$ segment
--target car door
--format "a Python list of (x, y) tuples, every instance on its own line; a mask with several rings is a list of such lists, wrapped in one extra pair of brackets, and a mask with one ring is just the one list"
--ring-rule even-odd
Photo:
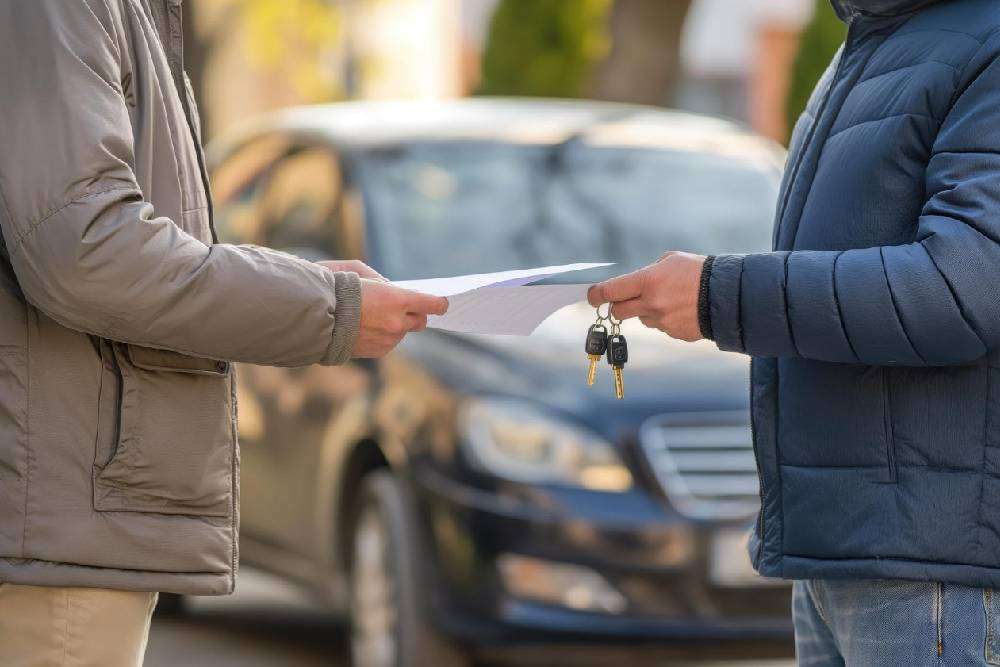
[[(242, 453), (242, 531), (247, 540), (277, 549), (283, 561), (310, 563), (325, 550), (325, 530), (317, 529), (326, 518), (329, 461), (324, 458), (324, 443), (348, 437), (352, 429), (344, 427), (345, 417), (357, 413), (357, 403), (365, 399), (369, 376), (360, 366), (284, 368), (240, 364), (238, 370), (240, 440)], [(250, 143), (221, 164), (216, 175), (218, 226), (223, 241), (263, 245), (314, 261), (357, 256), (363, 243), (341, 167), (333, 148), (272, 135)]]

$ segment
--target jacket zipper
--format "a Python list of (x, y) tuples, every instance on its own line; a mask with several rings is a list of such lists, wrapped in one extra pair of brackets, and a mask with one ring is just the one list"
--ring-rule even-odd
[(758, 480), (758, 490), (760, 502), (760, 508), (757, 519), (758, 546), (754, 564), (755, 567), (759, 567), (764, 541), (764, 483), (758, 451), (757, 438), (755, 424), (755, 406), (753, 384), (754, 366), (756, 362), (752, 358), (750, 366), (750, 425), (752, 445), (755, 461)]
[(795, 163), (792, 168), (792, 173), (779, 210), (773, 241), (774, 249), (777, 249), (784, 223), (784, 219), (788, 202), (791, 197), (792, 187), (805, 157), (805, 149), (811, 144), (818, 126), (826, 110), (827, 105), (834, 89), (839, 79), (853, 39), (856, 17), (852, 17), (849, 21), (844, 45), (835, 71), (809, 131), (809, 135), (804, 139)]
[[(832, 79), (821, 104), (808, 136), (804, 141), (797, 160), (782, 204), (774, 240), (776, 246), (780, 237), (781, 227), (783, 226), (785, 210), (791, 195), (791, 189), (805, 155), (804, 151), (811, 143), (834, 90), (839, 80), (853, 40), (856, 17), (852, 16), (848, 23), (848, 29), (843, 49)], [(750, 423), (752, 444), (757, 470), (759, 489), (760, 508), (757, 521), (758, 542), (755, 566), (759, 568), (764, 546), (765, 510), (764, 505), (765, 487), (760, 462), (755, 422), (755, 403), (753, 395), (753, 373), (754, 363), (752, 359), (750, 369)]]

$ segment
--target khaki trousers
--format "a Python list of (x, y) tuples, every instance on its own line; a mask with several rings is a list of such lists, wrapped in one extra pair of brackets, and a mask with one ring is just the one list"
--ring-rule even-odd
[(158, 594), (86, 588), (37, 587), (0, 583), (0, 667), (140, 667), (143, 662), (151, 617)]

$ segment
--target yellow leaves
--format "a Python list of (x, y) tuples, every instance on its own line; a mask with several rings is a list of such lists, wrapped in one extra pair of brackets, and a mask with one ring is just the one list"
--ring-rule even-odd
[(281, 75), (295, 90), (305, 103), (328, 101), (339, 94), (339, 83), (335, 63), (342, 26), (340, 12), (332, 0), (239, 0), (241, 17), (246, 28), (246, 47), (251, 64)]

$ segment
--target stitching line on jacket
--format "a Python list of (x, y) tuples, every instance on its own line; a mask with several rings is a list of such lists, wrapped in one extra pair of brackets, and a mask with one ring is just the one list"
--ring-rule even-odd
[(922, 118), (934, 121), (941, 125), (942, 119), (937, 118), (928, 114), (915, 113), (909, 112), (904, 113), (894, 114), (877, 118), (863, 120), (840, 129), (827, 136), (827, 141), (829, 141), (846, 131), (862, 126), (883, 121), (907, 117)]
[(963, 35), (982, 45), (988, 39), (988, 35), (983, 37), (978, 37), (970, 33), (958, 30), (946, 28), (935, 27), (933, 28), (915, 28), (894, 34), (890, 39), (901, 38), (913, 34), (928, 32), (942, 32)]
[[(884, 464), (860, 465), (831, 465), (799, 464), (782, 462), (778, 465), (782, 467), (807, 470), (845, 470), (868, 471), (878, 471), (884, 469)], [(908, 463), (900, 467), (911, 469), (924, 470), (935, 473), (978, 476), (980, 472), (979, 468), (963, 468), (939, 466), (926, 464)], [(985, 473), (988, 477), (1000, 479), (1000, 473)]]
[(889, 278), (889, 274), (885, 266), (884, 248), (880, 246), (879, 252), (883, 275), (886, 283), (887, 289), (893, 309), (893, 312), (905, 339), (916, 357), (926, 366), (927, 362), (917, 349), (911, 338), (901, 317), (900, 313)]
[[(821, 140), (811, 167), (812, 172), (809, 176), (809, 182), (795, 218), (788, 245), (789, 249), (794, 249), (804, 212), (814, 191), (815, 177), (827, 146), (833, 135), (828, 133)], [(911, 19), (907, 19), (871, 49), (861, 64), (857, 79), (862, 76), (875, 54), (884, 43), (893, 37), (900, 28), (905, 25)], [(823, 106), (817, 115), (817, 125), (822, 118), (833, 95), (838, 74), (847, 50), (846, 40), (841, 49), (841, 63), (838, 63), (838, 71), (835, 75)], [(840, 105), (834, 110), (828, 131), (834, 127), (839, 119), (847, 97), (856, 84), (857, 78), (849, 90), (840, 101)], [(803, 144), (800, 165), (805, 156), (804, 152), (817, 137), (809, 136), (807, 144)], [(784, 210), (778, 224), (784, 224), (784, 215), (788, 212)], [(798, 179), (798, 168), (792, 176), (794, 180)]]
[(743, 277), (745, 262), (745, 257), (740, 259), (740, 273), (738, 282), (739, 286), (737, 292), (737, 305), (738, 327), (738, 336), (740, 351), (745, 353), (746, 349), (744, 332), (742, 307), (743, 303), (742, 297), (743, 285)]
[(837, 288), (836, 281), (837, 264), (845, 251), (840, 251), (834, 258), (831, 274), (832, 291), (838, 315), (838, 322), (848, 347), (855, 358), (859, 363), (861, 360), (851, 341), (847, 331), (842, 306)]
[(918, 242), (918, 243), (924, 250), (935, 269), (942, 278), (948, 289), (961, 317), (969, 329), (977, 338), (984, 349), (988, 349), (988, 347), (980, 334), (972, 324), (965, 312), (965, 310), (953, 286), (945, 273), (940, 268), (935, 258), (925, 244), (928, 239), (932, 238), (933, 234)]
[(791, 252), (786, 252), (783, 261), (783, 281), (784, 283), (782, 291), (783, 305), (785, 316), (785, 320), (792, 349), (796, 356), (803, 356), (796, 345), (789, 307), (789, 295), (790, 293), (788, 281), (788, 265)]
[(125, 191), (136, 193), (134, 188), (121, 186), (118, 186), (84, 194), (74, 198), (57, 207), (44, 213), (38, 218), (33, 221), (28, 220), (28, 228), (15, 239), (15, 247), (10, 250), (12, 256), (17, 253), (27, 239), (31, 235), (43, 224), (66, 208), (87, 199), (114, 192)]
[[(121, 56), (116, 40), (112, 38), (107, 26), (105, 26), (103, 21), (98, 17), (92, 8), (89, 0), (85, 0), (83, 4), (88, 11), (98, 23), (114, 50), (120, 66)], [(109, 8), (104, 0), (100, 0), (109, 14), (109, 18), (112, 15)]]
[(993, 28), (980, 43), (980, 46), (971, 54), (969, 58), (963, 66), (961, 70), (953, 92), (948, 105), (948, 112), (942, 120), (942, 124), (945, 122), (958, 101), (979, 78), (987, 68), (994, 62), (991, 60), (984, 63), (982, 68), (969, 82), (963, 89), (959, 85), (965, 77), (965, 73), (968, 68), (975, 60), (979, 54), (987, 45), (1000, 28)]
[(856, 87), (874, 79), (893, 73), (915, 68), (927, 64), (938, 64), (949, 68), (957, 72), (962, 71), (959, 66), (944, 61), (933, 59), (929, 59), (891, 69), (871, 75), (860, 80), (855, 86)]
[(123, 95), (123, 91), (111, 81), (110, 81), (98, 72), (88, 63), (81, 58), (76, 52), (67, 49), (70, 54), (95, 76), (111, 89), (115, 93), (121, 98)]
[[(837, 562), (848, 562), (855, 561), (879, 563), (881, 561), (891, 561), (918, 564), (954, 567), (957, 564), (953, 561), (921, 559), (899, 556), (827, 556), (819, 557), (789, 553), (785, 553), (783, 559), (793, 558), (798, 560), (815, 562), (820, 563), (832, 561)], [(966, 563), (960, 563), (964, 566), (992, 572), (1000, 572), (1000, 568)], [(898, 575), (889, 575), (898, 578)], [(785, 577), (789, 578), (801, 578), (799, 577)]]
[(29, 491), (31, 487), (32, 467), (31, 414), (31, 389), (32, 385), (31, 354), (32, 347), (31, 340), (30, 318), (26, 311), (24, 320), (25, 324), (25, 352), (24, 359), (26, 375), (25, 392), (26, 396), (25, 431), (25, 456), (26, 460), (22, 534), (21, 545), (21, 558), (27, 553), (27, 540), (29, 521)]
[(978, 562), (982, 547), (982, 533), (984, 526), (983, 505), (985, 490), (987, 451), (990, 447), (988, 438), (990, 421), (990, 380), (991, 370), (988, 362), (985, 366), (985, 380), (986, 384), (983, 429), (983, 448), (980, 466), (980, 485), (977, 512), (977, 522), (976, 539), (973, 554), (974, 559)]
[(225, 576), (228, 572), (222, 571), (196, 570), (176, 572), (167, 572), (121, 567), (108, 567), (92, 565), (83, 565), (49, 560), (38, 558), (18, 558), (0, 557), (0, 561), (19, 568), (27, 563), (37, 563), (47, 565), (53, 565), (72, 570), (92, 570), (118, 572), (131, 572), (160, 575), (167, 577), (174, 578), (191, 575)]

